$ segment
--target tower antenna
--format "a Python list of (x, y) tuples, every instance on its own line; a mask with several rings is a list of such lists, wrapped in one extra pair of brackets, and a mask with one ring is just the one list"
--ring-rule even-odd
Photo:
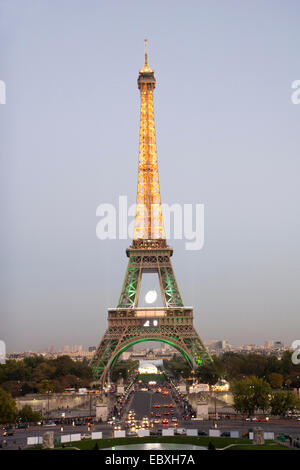
[(144, 39), (145, 47), (145, 65), (148, 65), (148, 61), (147, 46), (147, 39)]

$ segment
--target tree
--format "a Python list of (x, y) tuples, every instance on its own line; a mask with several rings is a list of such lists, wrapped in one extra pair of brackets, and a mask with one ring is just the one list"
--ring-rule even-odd
[(15, 401), (10, 394), (6, 392), (2, 389), (0, 387), (0, 423), (5, 424), (14, 422), (17, 411), (17, 409)]
[(299, 400), (295, 393), (289, 392), (285, 393), (284, 391), (280, 390), (273, 393), (270, 403), (271, 410), (271, 414), (275, 416), (285, 416), (288, 411), (292, 411), (299, 406)]
[(255, 411), (260, 410), (264, 411), (268, 409), (269, 405), (271, 389), (270, 385), (261, 378), (253, 377), (247, 377), (239, 381), (234, 381), (232, 385), (232, 389), (234, 401), (234, 408), (239, 412), (243, 414), (251, 415), (255, 413)]
[[(295, 364), (294, 369), (295, 370), (292, 370), (287, 378), (286, 378), (285, 383), (288, 387), (289, 386), (296, 388), (300, 388), (300, 371), (299, 364), (297, 367)], [(298, 371), (297, 369), (298, 366)]]
[(188, 378), (191, 374), (191, 368), (189, 364), (188, 363), (177, 356), (172, 356), (176, 358), (174, 359), (168, 360), (164, 360), (163, 363), (165, 368), (170, 371), (173, 376), (177, 379), (184, 378)]
[(44, 379), (39, 383), (37, 383), (37, 387), (38, 393), (44, 394), (50, 392), (54, 392), (55, 390), (55, 386), (53, 382), (49, 380), (45, 379)]
[(51, 361), (51, 365), (54, 365), (56, 369), (55, 376), (56, 377), (65, 376), (69, 374), (73, 374), (73, 369), (76, 368), (76, 364), (69, 356), (65, 355), (58, 357), (55, 360)]
[(292, 370), (293, 370), (294, 366), (291, 359), (292, 353), (291, 351), (285, 351), (282, 356), (281, 361), (281, 372), (285, 375), (289, 375)]
[(32, 370), (36, 368), (37, 366), (45, 361), (44, 357), (41, 355), (37, 355), (39, 356), (32, 356), (24, 358), (24, 360), (23, 360), (26, 367)]
[(14, 398), (18, 396), (22, 395), (22, 386), (21, 382), (17, 381), (8, 381), (1, 383), (1, 388), (11, 395)]
[(227, 377), (231, 382), (233, 379), (240, 380), (246, 376), (252, 376), (254, 375), (262, 378), (265, 374), (268, 359), (264, 356), (256, 354), (239, 354), (231, 352), (226, 352), (220, 359), (226, 372)]
[(0, 383), (2, 383), (8, 381), (21, 381), (25, 380), (29, 378), (29, 374), (30, 372), (27, 367), (23, 361), (9, 360), (4, 364), (0, 364)]
[(35, 423), (42, 420), (42, 416), (40, 412), (36, 412), (32, 410), (31, 406), (27, 405), (24, 405), (22, 409), (20, 411), (18, 415), (18, 418), (24, 422), (28, 423), (29, 422)]
[(33, 376), (33, 381), (39, 382), (39, 381), (48, 379), (48, 380), (52, 379), (55, 375), (56, 370), (55, 366), (51, 365), (46, 362), (42, 362), (34, 369)]
[(211, 385), (215, 384), (221, 375), (214, 361), (213, 363), (202, 365), (204, 366), (199, 366), (196, 371), (196, 375), (201, 382), (203, 383), (207, 383)]
[(281, 388), (283, 383), (283, 375), (279, 373), (274, 372), (270, 374), (269, 373), (268, 379), (270, 384), (272, 388)]
[(21, 395), (23, 396), (27, 394), (36, 393), (38, 393), (38, 384), (37, 384), (33, 382), (25, 382), (22, 384), (21, 391)]

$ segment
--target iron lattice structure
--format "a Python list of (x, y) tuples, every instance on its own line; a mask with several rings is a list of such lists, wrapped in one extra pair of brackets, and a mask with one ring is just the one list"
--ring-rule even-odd
[(156, 81), (153, 72), (148, 65), (147, 54), (147, 49), (145, 52), (145, 65), (140, 71), (138, 79), (138, 87), (140, 91), (140, 97), (141, 101), (140, 110), (140, 128), (139, 151), (138, 179), (137, 196), (136, 204), (137, 203), (134, 234), (134, 239), (165, 239), (165, 233), (163, 223), (159, 183), (157, 156), (154, 114), (153, 99), (153, 91), (156, 85)]
[[(134, 235), (133, 243), (126, 251), (129, 261), (117, 307), (108, 311), (108, 327), (95, 353), (91, 362), (95, 377), (104, 385), (109, 370), (122, 352), (135, 343), (146, 341), (158, 341), (167, 343), (178, 349), (193, 368), (212, 361), (193, 325), (193, 308), (184, 306), (178, 287), (171, 263), (172, 249), (167, 245), (163, 223), (160, 194), (154, 121), (153, 92), (156, 83), (153, 70), (148, 66), (146, 49), (145, 54), (145, 64), (139, 73), (138, 81), (141, 97), (139, 156), (137, 200)], [(139, 308), (138, 304), (142, 275), (147, 272), (153, 272), (158, 274), (163, 303), (163, 308)]]

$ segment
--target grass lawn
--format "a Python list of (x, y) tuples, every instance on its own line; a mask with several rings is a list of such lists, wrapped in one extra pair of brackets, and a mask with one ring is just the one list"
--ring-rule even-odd
[[(65, 444), (65, 448), (70, 447), (75, 447), (82, 450), (93, 450), (97, 442), (98, 449), (109, 448), (119, 445), (129, 445), (145, 443), (156, 443), (154, 442), (163, 443), (190, 444), (207, 447), (210, 441), (218, 450), (235, 443), (236, 445), (227, 449), (230, 450), (289, 450), (288, 448), (273, 441), (266, 441), (265, 446), (254, 446), (251, 442), (244, 439), (207, 437), (203, 436), (196, 437), (190, 436), (155, 436), (153, 437), (145, 437), (141, 438), (137, 437), (110, 439), (86, 440), (73, 442)], [(55, 447), (57, 448), (61, 448), (61, 443)]]
[(141, 380), (143, 383), (147, 383), (151, 381), (156, 381), (157, 383), (158, 384), (165, 381), (166, 379), (165, 375), (163, 374), (139, 374), (136, 379), (136, 381), (137, 381)]

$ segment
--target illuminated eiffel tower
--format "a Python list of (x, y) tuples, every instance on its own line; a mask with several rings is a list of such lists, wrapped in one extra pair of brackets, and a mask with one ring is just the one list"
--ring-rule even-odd
[[(121, 353), (134, 344), (145, 341), (158, 341), (166, 343), (179, 350), (192, 368), (212, 361), (193, 325), (193, 308), (184, 306), (177, 284), (170, 259), (173, 253), (172, 247), (167, 246), (163, 222), (160, 195), (153, 104), (153, 93), (156, 83), (153, 70), (148, 66), (147, 49), (147, 42), (145, 39), (145, 65), (139, 72), (138, 83), (141, 97), (139, 155), (137, 201), (134, 234), (132, 245), (125, 251), (129, 261), (120, 297), (116, 308), (108, 309), (108, 327), (101, 340), (91, 362), (95, 377), (104, 385), (109, 371)], [(142, 275), (148, 272), (158, 274), (163, 303), (161, 308), (153, 307), (139, 308), (138, 304)]]

